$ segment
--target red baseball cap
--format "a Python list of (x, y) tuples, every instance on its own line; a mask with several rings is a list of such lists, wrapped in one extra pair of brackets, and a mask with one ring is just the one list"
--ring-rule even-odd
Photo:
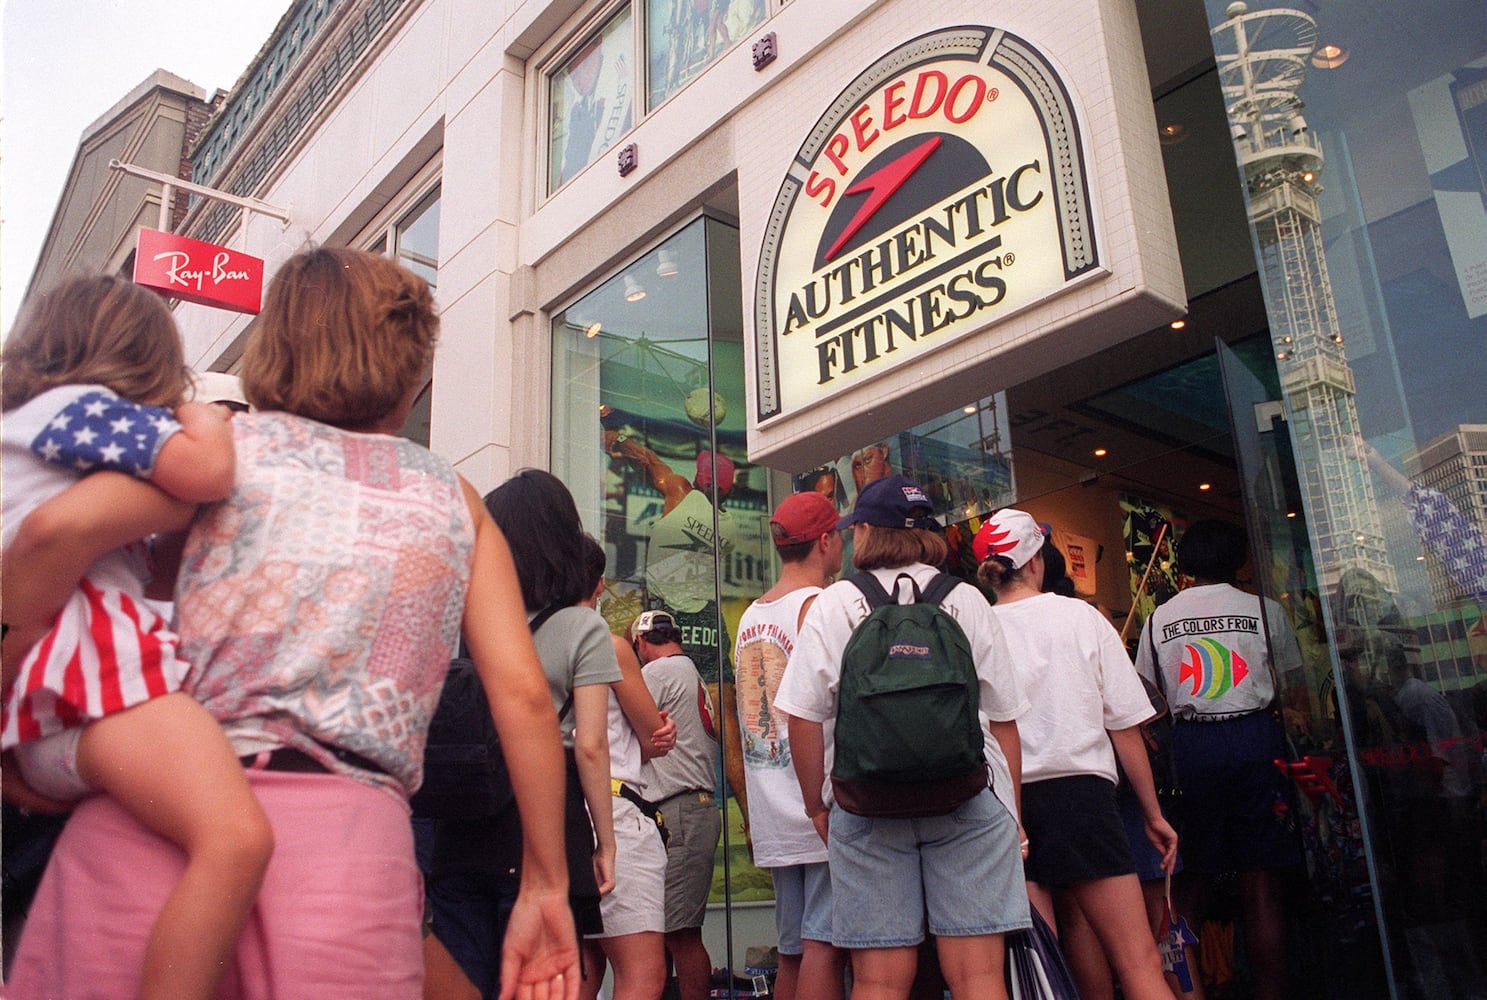
[(811, 490), (792, 494), (779, 504), (770, 520), (772, 538), (776, 546), (784, 546), (814, 541), (835, 529), (837, 516), (834, 504), (824, 494)]

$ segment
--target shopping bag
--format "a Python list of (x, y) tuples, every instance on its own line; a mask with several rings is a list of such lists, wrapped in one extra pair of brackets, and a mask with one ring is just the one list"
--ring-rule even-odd
[(1006, 976), (1010, 1000), (1081, 1000), (1053, 931), (1033, 907), (1031, 929), (1011, 932), (1006, 935)]

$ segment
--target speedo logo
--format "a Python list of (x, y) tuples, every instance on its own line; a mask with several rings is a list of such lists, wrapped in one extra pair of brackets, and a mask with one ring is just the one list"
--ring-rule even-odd
[(927, 660), (931, 658), (930, 646), (910, 643), (896, 643), (889, 647), (888, 655), (889, 659), (910, 659)]

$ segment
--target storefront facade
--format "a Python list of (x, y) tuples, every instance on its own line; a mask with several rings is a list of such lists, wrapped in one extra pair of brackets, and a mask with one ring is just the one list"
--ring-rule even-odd
[[(1280, 603), (1300, 641), (1304, 668), (1282, 678), (1295, 800), (1284, 815), (1308, 859), (1285, 883), (1291, 996), (1461, 998), (1487, 993), (1483, 727), (1487, 725), (1487, 397), (1479, 389), (1487, 311), (1487, 19), (1480, 0), (1437, 0), (1411, 12), (1408, 32), (1382, 3), (1293, 11), (1193, 0), (1026, 4), (667, 0), (477, 4), (443, 0), (309, 0), (294, 5), (193, 153), (196, 180), (291, 209), (291, 225), (193, 206), (182, 232), (264, 256), (269, 272), (308, 240), (393, 253), (435, 282), (445, 330), (430, 388), (408, 434), (426, 440), (484, 491), (523, 465), (549, 468), (567, 482), (611, 562), (604, 612), (617, 631), (646, 606), (676, 610), (703, 673), (734, 682), (744, 724), (724, 730), (731, 758), (779, 763), (777, 721), (754, 678), (732, 677), (730, 640), (741, 612), (774, 578), (767, 512), (793, 489), (822, 489), (846, 510), (864, 482), (899, 471), (925, 484), (953, 541), (966, 540), (993, 509), (1018, 505), (1050, 525), (1080, 594), (1109, 610), (1132, 644), (1151, 608), (1180, 586), (1170, 548), (1187, 523), (1214, 516), (1245, 524), (1253, 553), (1246, 585)], [(743, 971), (748, 946), (773, 944), (768, 877), (751, 866), (737, 803), (730, 801), (707, 931), (715, 962)], [(230, 371), (248, 321), (187, 304), (177, 310), (193, 361)]]

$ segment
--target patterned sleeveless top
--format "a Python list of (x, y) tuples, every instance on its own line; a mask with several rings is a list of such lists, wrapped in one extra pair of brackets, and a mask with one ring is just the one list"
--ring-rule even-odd
[[(301, 750), (333, 771), (407, 796), (420, 785), (426, 732), (459, 630), (473, 558), (474, 526), (457, 477), (449, 464), (413, 442), (394, 436), (347, 432), (285, 413), (257, 413), (234, 418), (238, 479), (230, 498), (203, 508), (186, 545), (176, 591), (181, 652), (193, 666), (184, 686), (218, 719), (240, 755), (286, 746)], [(380, 766), (381, 774), (343, 763), (332, 749), (348, 750)]]

